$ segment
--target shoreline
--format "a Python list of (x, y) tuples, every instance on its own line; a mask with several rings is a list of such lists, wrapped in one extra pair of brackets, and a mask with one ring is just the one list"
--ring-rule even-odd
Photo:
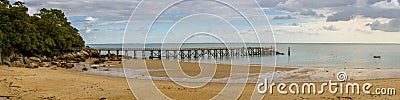
[[(257, 83), (260, 78), (265, 78), (269, 79), (273, 78), (275, 82), (324, 82), (329, 80), (336, 81), (336, 74), (339, 72), (346, 72), (348, 75), (348, 80), (360, 80), (383, 79), (393, 79), (400, 78), (400, 75), (396, 74), (400, 69), (359, 69), (345, 68), (341, 69), (337, 68), (311, 68), (275, 67), (247, 66), (241, 66), (225, 64), (217, 64), (217, 72), (214, 76), (211, 82), (216, 83), (223, 83), (228, 81), (229, 76), (234, 77), (238, 77), (240, 78), (233, 78), (234, 82), (243, 83)], [(147, 71), (148, 71), (150, 75), (146, 75), (146, 67), (142, 66), (139, 68), (125, 67), (121, 64), (111, 67), (94, 69), (83, 72), (83, 73), (117, 77), (125, 77), (125, 73), (129, 78), (141, 79), (150, 80), (148, 79), (156, 80), (171, 81), (171, 79), (184, 81), (184, 82), (203, 82), (207, 81), (200, 78), (200, 76), (198, 80), (194, 79), (192, 81), (188, 78), (182, 77), (169, 77), (164, 70), (162, 63), (173, 63), (175, 61), (165, 60), (135, 60), (138, 61), (143, 61), (147, 63), (148, 67)], [(184, 72), (189, 75), (193, 77), (201, 72), (199, 68), (200, 63), (194, 62), (176, 62), (174, 63), (179, 63)], [(172, 73), (178, 73), (180, 69), (165, 69)], [(245, 71), (233, 72), (232, 69), (233, 67)], [(245, 81), (246, 77), (240, 77), (247, 74), (248, 77), (247, 81)]]

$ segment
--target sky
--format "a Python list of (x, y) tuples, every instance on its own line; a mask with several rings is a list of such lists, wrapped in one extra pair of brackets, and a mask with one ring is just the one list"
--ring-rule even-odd
[[(80, 34), (86, 42), (88, 44), (119, 43), (138, 43), (149, 42), (153, 43), (166, 42), (268, 42), (291, 43), (400, 43), (400, 7), (399, 0), (289, 0), (192, 0), (176, 3), (180, 0), (73, 0), (19, 0), (24, 2), (29, 9), (28, 13), (32, 15), (42, 8), (54, 8), (63, 10), (74, 27), (80, 30)], [(16, 0), (9, 0), (13, 2)]]

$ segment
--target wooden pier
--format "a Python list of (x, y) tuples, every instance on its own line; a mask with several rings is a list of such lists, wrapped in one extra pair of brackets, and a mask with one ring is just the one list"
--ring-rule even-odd
[[(170, 59), (168, 58), (183, 59), (188, 59), (195, 58), (195, 59), (205, 55), (216, 57), (231, 56), (253, 56), (270, 55), (274, 55), (274, 52), (272, 47), (242, 47), (232, 48), (216, 47), (213, 47), (209, 48), (96, 48), (101, 54), (101, 51), (107, 51), (107, 54), (110, 58), (111, 52), (111, 51), (115, 51), (116, 52), (116, 56), (119, 57), (120, 56), (119, 52), (123, 52), (124, 57), (127, 57), (137, 59), (152, 59), (156, 58), (160, 59), (163, 58)], [(141, 58), (138, 58), (139, 54)]]

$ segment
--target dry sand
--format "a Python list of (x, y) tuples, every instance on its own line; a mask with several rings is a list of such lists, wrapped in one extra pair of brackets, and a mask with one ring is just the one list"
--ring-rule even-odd
[[(125, 78), (93, 75), (80, 73), (62, 69), (55, 70), (47, 68), (30, 69), (0, 66), (0, 100), (8, 98), (13, 99), (73, 99), (96, 100), (104, 98), (109, 99), (122, 99), (124, 100), (135, 99), (134, 95), (133, 95)], [(170, 81), (154, 81), (154, 82), (160, 91), (170, 98), (175, 99), (210, 99), (219, 93), (226, 85), (222, 83), (210, 83), (200, 88), (194, 88), (196, 89), (182, 87)], [(282, 100), (291, 99), (394, 99), (392, 100), (400, 99), (400, 96), (396, 95), (388, 96), (390, 95), (372, 95), (364, 94), (358, 95), (354, 94), (350, 95), (346, 94), (333, 94), (327, 93), (314, 95), (312, 94), (298, 94), (294, 95), (292, 94), (284, 95), (276, 93), (278, 92), (274, 88), (274, 94), (266, 94), (263, 99), (284, 99)], [(400, 79), (382, 79), (378, 80), (354, 81), (350, 82), (357, 82), (361, 84), (366, 82), (374, 84), (373, 90), (377, 87), (393, 87), (399, 89), (400, 87)], [(200, 69), (196, 63), (191, 63), (185, 62), (180, 65), (185, 67), (182, 69), (190, 76), (199, 74)], [(229, 65), (218, 65), (217, 74), (215, 78), (226, 77), (229, 73), (231, 69)], [(239, 97), (239, 99), (249, 99), (254, 90), (255, 84), (246, 84), (243, 93)], [(149, 68), (153, 68), (155, 69), (160, 68), (160, 61), (156, 61), (148, 60), (146, 63)], [(250, 73), (256, 73), (260, 71), (259, 66), (252, 66), (250, 69)], [(149, 73), (154, 76), (165, 76), (164, 72)], [(123, 66), (118, 62), (110, 62), (117, 65), (112, 68), (119, 68)], [(279, 68), (276, 70), (284, 71), (293, 70), (292, 68)], [(225, 95), (222, 97), (231, 98), (235, 98), (235, 95)], [(143, 82), (151, 80), (141, 80), (133, 79), (133, 81)], [(152, 98), (151, 94), (145, 98)], [(148, 87), (140, 87), (144, 90)], [(318, 87), (320, 83), (316, 83)], [(272, 70), (267, 68), (266, 70)]]
[(24, 68), (17, 68), (13, 67), (1, 66), (0, 69), (0, 96), (9, 96), (13, 99), (23, 99), (25, 100), (38, 99), (90, 99), (97, 100), (102, 98), (125, 99), (130, 99), (134, 97), (131, 92), (124, 78), (118, 78), (112, 77), (82, 74), (61, 69), (54, 70), (47, 68), (30, 69)]

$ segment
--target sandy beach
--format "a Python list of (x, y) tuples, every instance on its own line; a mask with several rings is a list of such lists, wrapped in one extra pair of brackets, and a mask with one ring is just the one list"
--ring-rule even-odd
[[(19, 68), (4, 66), (0, 66), (0, 99), (69, 99), (94, 100), (105, 99), (116, 100), (121, 99), (123, 100), (136, 99), (132, 93), (126, 79), (122, 77), (95, 75), (87, 73), (77, 72), (60, 68), (55, 70), (48, 68), (39, 68), (35, 69)], [(199, 88), (191, 88), (183, 87), (171, 81), (165, 80), (157, 80), (153, 81), (159, 90), (171, 99), (211, 99), (222, 91), (221, 90), (228, 84), (222, 83), (209, 83)], [(326, 88), (324, 94), (280, 94), (274, 89), (274, 94), (265, 94), (263, 99), (279, 99), (283, 100), (288, 99), (361, 99), (400, 99), (400, 96), (394, 95), (384, 95), (358, 94), (332, 94), (327, 92)], [(393, 79), (356, 80), (351, 80), (346, 82), (370, 83), (375, 86), (370, 89), (373, 90), (378, 87), (383, 88), (399, 88), (400, 84), (400, 79), (395, 78)], [(255, 83), (247, 83), (244, 88), (240, 96), (233, 95), (221, 95), (225, 98), (236, 99), (236, 97), (240, 99), (250, 99), (256, 85)], [(199, 63), (181, 62), (182, 70), (190, 76), (194, 76), (200, 73), (200, 69), (197, 65)], [(221, 78), (229, 76), (232, 68), (228, 65), (217, 65), (217, 72), (213, 78)], [(160, 69), (161, 60), (146, 60), (146, 63), (149, 69)], [(151, 76), (161, 77), (165, 77), (166, 73), (162, 71), (149, 72)], [(275, 71), (280, 72), (287, 72), (297, 70), (294, 68), (276, 68)], [(251, 66), (249, 72), (250, 73), (259, 73), (261, 69), (259, 66)], [(121, 68), (123, 63), (115, 62), (110, 63), (116, 66), (110, 66), (106, 68)], [(130, 79), (130, 81), (135, 81), (139, 83), (145, 83), (152, 80), (134, 79)], [(269, 71), (273, 71), (273, 68), (264, 68), (261, 70)], [(232, 83), (232, 87), (236, 86), (240, 87), (241, 84)], [(148, 94), (148, 97), (138, 97), (141, 98), (152, 98), (152, 94)], [(323, 82), (315, 82), (318, 87)], [(144, 90), (147, 87), (138, 87)]]
[(400, 100), (400, 56), (400, 0), (259, 0), (0, 0), (0, 100), (211, 100), (348, 100)]

